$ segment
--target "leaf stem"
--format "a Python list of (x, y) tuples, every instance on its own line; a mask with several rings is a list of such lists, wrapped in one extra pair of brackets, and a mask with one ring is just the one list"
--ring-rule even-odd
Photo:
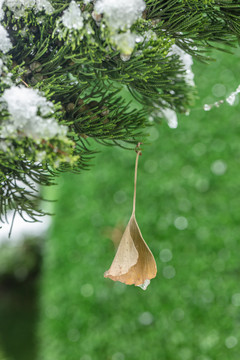
[(134, 184), (134, 188), (133, 205), (133, 210), (132, 214), (135, 215), (136, 201), (136, 193), (137, 177), (138, 163), (139, 155), (141, 155), (142, 154), (140, 150), (139, 149), (141, 143), (139, 143), (136, 148), (136, 154), (137, 152), (135, 166)]

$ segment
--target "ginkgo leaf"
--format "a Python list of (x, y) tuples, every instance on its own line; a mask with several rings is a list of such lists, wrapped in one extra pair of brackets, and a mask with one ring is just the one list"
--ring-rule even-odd
[(150, 280), (156, 276), (157, 270), (155, 260), (149, 248), (143, 238), (135, 217), (135, 214), (133, 213), (126, 228), (121, 240), (116, 254), (111, 266), (109, 270), (105, 272), (104, 276), (109, 278), (115, 281), (119, 281), (129, 285), (133, 284), (137, 286), (144, 284), (146, 280)]
[(155, 260), (149, 248), (143, 238), (135, 217), (136, 192), (137, 172), (138, 159), (140, 152), (138, 151), (137, 153), (135, 169), (134, 193), (133, 204), (133, 211), (130, 219), (122, 237), (113, 261), (109, 269), (104, 273), (104, 277), (109, 278), (115, 281), (119, 281), (129, 285), (133, 284), (140, 287), (145, 290), (149, 284), (151, 279), (155, 277), (157, 273), (157, 269)]

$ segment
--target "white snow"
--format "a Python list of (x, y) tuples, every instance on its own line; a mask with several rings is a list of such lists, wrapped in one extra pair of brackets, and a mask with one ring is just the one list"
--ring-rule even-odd
[(54, 10), (53, 6), (51, 4), (48, 0), (36, 0), (36, 2), (35, 6), (37, 10), (37, 11), (41, 11), (46, 10), (44, 11), (48, 14), (51, 14)]
[(167, 108), (163, 109), (161, 109), (161, 111), (163, 115), (166, 119), (169, 127), (174, 129), (177, 128), (178, 124), (178, 121), (176, 113), (174, 110)]
[(184, 66), (184, 70), (186, 71), (185, 77), (184, 75), (185, 80), (188, 85), (193, 86), (195, 85), (194, 80), (194, 75), (192, 71), (191, 67), (193, 64), (192, 56), (188, 54), (179, 47), (175, 44), (171, 46), (170, 50), (169, 55), (178, 55), (180, 59)]
[(3, 62), (2, 59), (0, 59), (0, 76), (2, 73)]
[(218, 101), (213, 104), (204, 104), (203, 109), (206, 111), (210, 111), (213, 107), (217, 107), (217, 108), (221, 106), (225, 101), (226, 100), (227, 103), (232, 106), (233, 105), (234, 105), (237, 95), (240, 93), (240, 84), (235, 91), (234, 91), (224, 100), (222, 99)]
[(141, 42), (144, 38), (130, 32), (131, 26), (141, 17), (144, 10), (146, 6), (144, 0), (96, 0), (94, 8), (92, 15), (98, 25), (100, 25), (102, 14), (110, 30), (110, 39), (113, 46), (117, 48), (120, 52), (120, 56), (123, 61), (129, 60), (132, 53), (134, 49), (136, 42)]
[(74, 1), (72, 1), (67, 9), (65, 10), (61, 19), (64, 26), (68, 28), (69, 29), (81, 29), (83, 26), (83, 19), (81, 11), (79, 5)]
[(149, 31), (145, 31), (143, 35), (143, 37), (146, 42), (152, 40), (156, 40), (157, 38), (157, 37), (156, 33), (152, 30), (147, 30)]
[(114, 35), (112, 38), (113, 42), (116, 44), (117, 48), (121, 53), (122, 55), (126, 56), (130, 56), (134, 50), (136, 38), (136, 35), (132, 33), (129, 31), (127, 31), (127, 32)]
[(19, 135), (31, 137), (37, 140), (42, 139), (47, 139), (59, 136), (65, 136), (67, 132), (67, 127), (59, 124), (54, 118), (44, 118), (42, 117), (52, 115), (54, 111), (54, 105), (44, 97), (36, 90), (23, 87), (12, 86), (11, 88), (5, 90), (0, 100), (6, 103), (10, 118), (3, 127), (0, 134), (4, 137), (14, 136), (14, 137)]
[(4, 13), (2, 8), (4, 0), (0, 0), (0, 21), (3, 19), (4, 15)]
[(236, 98), (236, 94), (235, 93), (231, 93), (227, 98), (226, 100), (228, 103), (228, 104), (232, 106), (234, 103)]
[(234, 103), (236, 99), (236, 97), (238, 94), (239, 92), (240, 94), (240, 86), (239, 84), (238, 88), (227, 97), (226, 100), (228, 103), (228, 104), (232, 106)]
[(6, 53), (12, 48), (12, 44), (8, 36), (8, 33), (6, 29), (0, 24), (0, 51), (4, 52), (2, 53)]
[(166, 107), (162, 107), (156, 103), (153, 103), (153, 104), (156, 109), (156, 110), (152, 112), (152, 113), (149, 117), (149, 121), (153, 121), (155, 117), (164, 117), (167, 121), (169, 127), (173, 129), (177, 128), (178, 126), (178, 122), (177, 115), (175, 111), (169, 108), (169, 104), (166, 101), (162, 100), (162, 105)]
[(212, 107), (210, 107), (212, 106), (208, 104), (204, 104), (204, 108), (203, 106), (204, 111), (210, 111)]
[(109, 27), (113, 30), (124, 30), (131, 27), (136, 20), (141, 17), (142, 13), (146, 6), (144, 0), (97, 0), (95, 6), (94, 11), (98, 14), (103, 14)]
[(32, 9), (36, 11), (36, 12), (45, 10), (47, 14), (51, 14), (52, 13), (54, 9), (51, 4), (48, 0), (5, 0), (4, 2), (7, 7), (12, 11), (13, 11), (16, 18), (23, 16), (26, 9)]

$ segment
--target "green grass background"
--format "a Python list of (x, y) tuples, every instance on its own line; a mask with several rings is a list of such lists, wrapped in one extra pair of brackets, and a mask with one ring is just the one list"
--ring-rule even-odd
[[(155, 256), (159, 273), (145, 292), (137, 287), (115, 283), (103, 277), (103, 273), (110, 267), (114, 254), (114, 247), (109, 235), (109, 230), (126, 225), (132, 211), (133, 179), (135, 153), (114, 147), (103, 148), (93, 144), (94, 148), (102, 150), (97, 155), (90, 170), (78, 175), (63, 175), (54, 191), (58, 200), (55, 206), (53, 224), (45, 248), (43, 273), (41, 283), (41, 315), (38, 335), (40, 340), (39, 360), (232, 360), (239, 360), (240, 348), (240, 147), (240, 107), (238, 103), (231, 107), (225, 104), (208, 112), (202, 110), (203, 105), (224, 98), (240, 84), (240, 52), (236, 50), (234, 55), (215, 53), (216, 61), (208, 66), (199, 63), (194, 65), (195, 79), (199, 92), (199, 100), (189, 116), (180, 116), (178, 129), (170, 129), (165, 123), (150, 129), (149, 145), (144, 145), (139, 164), (136, 216), (144, 238)], [(226, 166), (225, 174), (217, 175), (214, 168), (219, 160)], [(171, 251), (172, 259), (164, 263), (163, 248)], [(179, 221), (188, 226), (182, 231), (175, 226)]]

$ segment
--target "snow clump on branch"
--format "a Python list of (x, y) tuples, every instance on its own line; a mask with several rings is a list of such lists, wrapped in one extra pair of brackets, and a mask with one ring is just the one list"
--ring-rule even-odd
[(162, 108), (161, 111), (163, 115), (167, 121), (168, 126), (173, 129), (177, 128), (178, 126), (178, 121), (176, 112), (174, 110), (167, 108)]
[(0, 0), (0, 21), (3, 19), (4, 15), (4, 13), (2, 8), (4, 0)]
[(15, 17), (19, 18), (24, 15), (25, 10), (27, 9), (31, 9), (35, 10), (35, 12), (41, 11), (45, 11), (48, 15), (52, 13), (54, 9), (51, 4), (48, 0), (5, 0), (4, 2), (7, 7), (13, 12)]
[(67, 132), (67, 126), (59, 125), (56, 119), (50, 116), (54, 113), (54, 105), (44, 97), (36, 90), (23, 87), (13, 86), (10, 88), (5, 90), (0, 100), (7, 108), (7, 110), (10, 116), (0, 133), (1, 137), (8, 137), (25, 136), (30, 137), (37, 141), (42, 139), (46, 140), (58, 136), (66, 136)]
[(113, 30), (124, 30), (129, 28), (141, 17), (142, 13), (145, 9), (146, 6), (144, 0), (97, 0), (96, 4), (94, 9), (97, 14), (104, 14), (106, 20), (109, 26)]
[(174, 44), (170, 49), (169, 55), (178, 55), (183, 65), (185, 72), (184, 78), (186, 83), (191, 86), (195, 86), (194, 79), (194, 75), (191, 68), (193, 64), (192, 56), (187, 53), (179, 47), (178, 46)]
[(75, 1), (72, 1), (67, 9), (65, 10), (61, 19), (64, 26), (69, 29), (80, 29), (84, 26), (82, 14), (80, 8)]
[[(130, 32), (131, 27), (141, 16), (146, 7), (144, 0), (97, 0), (94, 7), (93, 17), (99, 25), (99, 16), (103, 15), (107, 25), (110, 31), (110, 38), (113, 46), (117, 48), (120, 52), (122, 60), (125, 61), (129, 60), (132, 53), (134, 49), (136, 40), (136, 34)], [(120, 31), (124, 31), (123, 33), (119, 33)]]
[[(26, 9), (32, 9), (36, 12), (45, 10), (47, 14), (51, 14), (54, 10), (51, 4), (48, 0), (0, 0), (0, 21), (3, 20), (4, 16), (4, 12), (2, 8), (4, 4), (10, 10), (13, 12), (15, 17), (19, 18), (24, 15)], [(0, 49), (3, 53), (7, 53), (12, 48), (12, 44), (9, 38), (9, 36), (7, 31), (0, 23)]]
[(12, 44), (9, 38), (7, 30), (0, 24), (0, 51), (4, 52), (2, 53), (6, 53), (12, 48)]
[[(9, 38), (7, 30), (0, 24), (0, 51), (4, 52), (2, 53), (6, 53), (12, 48), (12, 44)], [(0, 0), (0, 21), (3, 19), (4, 15), (4, 13), (2, 8), (4, 0)]]

